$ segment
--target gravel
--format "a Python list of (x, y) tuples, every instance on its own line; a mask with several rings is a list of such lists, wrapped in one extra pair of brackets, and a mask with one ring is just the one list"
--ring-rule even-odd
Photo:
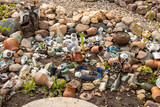
[(134, 18), (134, 21), (140, 23), (144, 29), (148, 29), (148, 30), (152, 31), (156, 29), (158, 30), (159, 29), (158, 26), (159, 22), (155, 21), (152, 21), (148, 19), (145, 19), (144, 16), (137, 14), (139, 13), (135, 13), (131, 11), (130, 11), (123, 7), (119, 7), (121, 6), (114, 4), (116, 3), (110, 3), (109, 1), (105, 0), (97, 0), (97, 2), (85, 2), (81, 0), (38, 0), (42, 3), (51, 3), (51, 2), (57, 5), (57, 6), (60, 5), (64, 7), (68, 10), (68, 12), (72, 11), (76, 11), (82, 9), (86, 9), (91, 8), (93, 10), (101, 10), (106, 9), (108, 11), (113, 11), (116, 15), (120, 15), (132, 17)]

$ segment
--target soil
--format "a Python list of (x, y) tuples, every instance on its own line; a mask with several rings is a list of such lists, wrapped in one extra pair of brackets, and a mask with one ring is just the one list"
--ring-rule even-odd
[[(118, 107), (136, 107), (141, 106), (140, 102), (138, 101), (136, 97), (135, 90), (129, 89), (127, 83), (122, 83), (121, 87), (119, 88), (117, 92), (112, 92), (109, 90), (108, 90), (101, 92), (98, 91), (98, 87), (96, 87), (96, 89), (88, 92), (92, 94), (96, 92), (99, 92), (101, 96), (93, 95), (91, 100), (88, 101), (95, 104), (99, 107)], [(32, 101), (40, 99), (47, 97), (44, 93), (38, 93), (36, 92), (38, 91), (34, 92), (33, 93), (34, 96), (31, 96), (31, 93), (26, 94), (22, 93), (17, 93), (3, 103), (3, 107), (21, 107), (21, 106), (26, 104)], [(52, 62), (57, 66), (63, 63), (67, 62), (69, 61), (63, 61), (62, 63), (61, 58), (63, 57), (59, 56), (61, 57), (54, 57), (46, 59), (40, 61), (41, 63), (46, 64), (50, 62)], [(79, 98), (79, 95), (84, 92), (82, 89), (80, 90), (76, 90), (76, 98)], [(73, 78), (81, 82), (82, 85), (83, 83), (80, 79), (76, 78), (75, 78), (74, 74), (71, 73), (70, 76), (72, 80)], [(99, 62), (100, 60), (96, 58), (96, 55), (94, 55), (90, 58), (93, 59), (97, 59)], [(92, 67), (90, 66), (91, 70), (95, 71), (95, 68), (97, 67)], [(85, 92), (87, 92), (86, 90)]]
[(37, 94), (36, 92), (32, 92), (33, 96), (32, 97), (31, 93), (26, 94), (22, 93), (17, 93), (10, 98), (10, 99), (5, 101), (2, 105), (2, 107), (20, 107), (26, 104), (35, 100), (41, 99), (44, 98), (44, 94), (39, 93)]

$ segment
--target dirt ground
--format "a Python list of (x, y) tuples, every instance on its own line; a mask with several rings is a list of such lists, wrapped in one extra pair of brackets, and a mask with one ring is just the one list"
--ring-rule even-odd
[[(123, 91), (119, 90), (116, 92), (112, 92), (109, 90), (103, 91), (100, 96), (94, 95), (96, 96), (92, 96), (92, 99), (88, 101), (95, 104), (99, 107), (137, 107), (141, 105), (137, 99), (135, 94), (135, 90), (128, 88), (127, 83), (122, 83), (123, 89), (124, 89)], [(33, 95), (32, 97), (30, 93), (26, 94), (21, 93), (17, 93), (14, 95), (8, 100), (7, 100), (3, 103), (3, 107), (21, 107), (21, 106), (26, 104), (32, 101), (47, 97), (47, 96), (41, 93), (39, 93), (33, 92), (34, 97)], [(51, 58), (50, 58), (43, 60), (39, 61), (42, 62), (44, 64), (46, 64), (50, 62), (52, 62), (57, 66), (62, 63), (64, 63), (61, 61), (61, 57), (56, 57), (58, 58), (53, 57)], [(84, 91), (80, 90), (76, 90), (76, 98), (79, 98), (79, 95)], [(82, 85), (83, 82), (79, 80), (81, 79), (75, 78), (74, 74), (70, 74), (71, 79), (75, 79), (80, 81)], [(95, 59), (95, 57), (99, 62), (100, 60), (96, 58), (96, 55), (95, 56), (94, 54), (91, 58), (91, 59)], [(95, 67), (88, 66), (90, 67), (87, 67), (94, 71), (95, 69)], [(94, 91), (86, 91), (84, 92), (94, 93)], [(58, 59), (60, 61), (57, 63)], [(95, 88), (98, 90), (98, 87)], [(66, 62), (68, 61), (63, 61)], [(120, 89), (122, 89), (121, 87)]]

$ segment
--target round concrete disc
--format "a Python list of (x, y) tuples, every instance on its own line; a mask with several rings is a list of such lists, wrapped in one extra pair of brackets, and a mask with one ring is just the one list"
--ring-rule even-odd
[(37, 100), (29, 103), (21, 107), (99, 107), (89, 102), (82, 100), (74, 98), (60, 97), (57, 97), (53, 98), (49, 98)]

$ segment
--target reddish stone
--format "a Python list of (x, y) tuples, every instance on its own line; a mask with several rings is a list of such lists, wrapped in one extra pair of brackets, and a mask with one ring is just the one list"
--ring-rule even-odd
[(39, 30), (34, 32), (36, 33), (34, 34), (41, 34), (41, 36), (48, 36), (49, 34), (50, 33), (46, 30)]
[(21, 50), (20, 50), (16, 53), (21, 56), (23, 55), (23, 51)]

